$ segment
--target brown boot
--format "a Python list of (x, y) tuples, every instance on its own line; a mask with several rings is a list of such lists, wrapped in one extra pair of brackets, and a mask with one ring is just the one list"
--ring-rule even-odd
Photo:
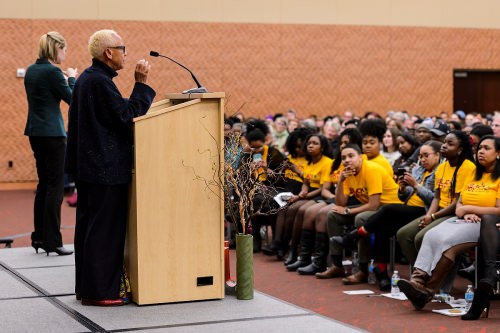
[(430, 299), (427, 291), (425, 287), (429, 277), (427, 273), (417, 268), (415, 268), (413, 272), (409, 281), (401, 278), (398, 282), (398, 286), (401, 290), (411, 302), (415, 309), (418, 310), (422, 309), (428, 301), (432, 300), (432, 295), (430, 295)]
[(430, 277), (424, 272), (416, 268), (410, 281), (405, 280), (401, 280), (397, 283), (400, 289), (412, 303), (416, 310), (421, 310), (426, 304), (432, 300), (433, 296), (440, 286), (454, 265), (453, 261), (442, 255), (439, 261), (433, 271), (431, 277)]
[(314, 275), (319, 279), (326, 279), (340, 277), (344, 277), (345, 273), (344, 268), (341, 268), (336, 266), (332, 264), (327, 270), (323, 272), (317, 273)]
[(365, 283), (368, 281), (368, 275), (364, 272), (360, 270), (354, 274), (342, 279), (343, 284), (346, 285), (352, 285), (356, 284)]
[(445, 256), (441, 256), (441, 258), (432, 272), (432, 274), (425, 286), (429, 294), (434, 295), (438, 289), (439, 289), (453, 267), (455, 262)]

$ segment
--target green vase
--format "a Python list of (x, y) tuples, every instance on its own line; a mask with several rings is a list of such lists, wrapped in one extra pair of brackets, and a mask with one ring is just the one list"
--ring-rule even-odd
[(236, 291), (237, 299), (244, 300), (248, 300), (253, 299), (254, 283), (253, 260), (253, 235), (237, 234), (236, 237), (236, 259), (237, 257), (236, 270), (237, 279), (236, 284)]

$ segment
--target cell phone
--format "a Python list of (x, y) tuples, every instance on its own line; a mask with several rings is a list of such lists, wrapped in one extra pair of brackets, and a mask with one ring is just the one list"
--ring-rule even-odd
[(405, 172), (406, 172), (409, 170), (405, 167), (398, 167), (396, 174), (399, 177), (404, 176)]
[(262, 161), (262, 154), (258, 153), (253, 155), (253, 160), (254, 162), (258, 162)]

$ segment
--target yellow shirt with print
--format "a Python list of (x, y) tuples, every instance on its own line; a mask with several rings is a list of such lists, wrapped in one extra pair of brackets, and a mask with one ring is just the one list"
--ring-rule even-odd
[(324, 175), (329, 173), (331, 168), (332, 159), (326, 156), (322, 156), (322, 158), (316, 163), (306, 164), (304, 170), (304, 180), (308, 180), (310, 188), (318, 188), (321, 186), (323, 177)]
[[(321, 184), (323, 184), (328, 182), (332, 184), (337, 184), (339, 179), (340, 173), (343, 169), (343, 164), (340, 164), (338, 168), (332, 174), (331, 171), (331, 165), (328, 173), (324, 175), (323, 180), (322, 178)], [(335, 160), (332, 160), (332, 166), (333, 164)]]
[(493, 180), (491, 177), (491, 173), (484, 173), (480, 180), (475, 180), (473, 175), (467, 180), (465, 185), (461, 193), (462, 199), (462, 204), (466, 205), (470, 205), (484, 207), (495, 207), (497, 199), (500, 199), (500, 178)]
[(363, 204), (368, 203), (369, 196), (381, 193), (380, 202), (383, 205), (394, 203), (401, 203), (398, 197), (398, 186), (394, 181), (391, 175), (380, 165), (371, 161), (367, 161), (363, 160), (361, 170), (357, 175), (347, 177), (344, 182), (343, 187), (345, 195), (356, 197)]
[[(303, 172), (306, 164), (307, 164), (307, 160), (303, 156), (294, 158), (289, 155), (288, 158), (289, 162), (295, 165)], [(286, 169), (285, 172), (285, 178), (292, 180), (294, 180), (302, 183), (303, 179), (298, 175), (290, 169)]]
[[(439, 207), (444, 208), (450, 205), (454, 201), (454, 196), (450, 196), (450, 192), (451, 184), (456, 167), (452, 167), (447, 160), (439, 165), (435, 173), (436, 177), (435, 182), (435, 190), (440, 189), (440, 196)], [(455, 189), (455, 194), (459, 194), (463, 188), (470, 176), (474, 174), (476, 168), (473, 162), (469, 160), (465, 160), (462, 164), (458, 171), (456, 176)]]

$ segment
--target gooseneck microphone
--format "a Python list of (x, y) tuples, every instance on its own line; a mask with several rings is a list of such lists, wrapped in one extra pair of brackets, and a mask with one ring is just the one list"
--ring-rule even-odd
[(155, 51), (150, 51), (150, 56), (155, 57), (161, 57), (166, 58), (183, 68), (188, 71), (198, 87), (186, 90), (182, 92), (183, 94), (200, 93), (204, 93), (208, 92), (206, 88), (201, 85), (195, 76), (192, 71), (185, 66), (173, 59), (167, 56), (161, 54)]

